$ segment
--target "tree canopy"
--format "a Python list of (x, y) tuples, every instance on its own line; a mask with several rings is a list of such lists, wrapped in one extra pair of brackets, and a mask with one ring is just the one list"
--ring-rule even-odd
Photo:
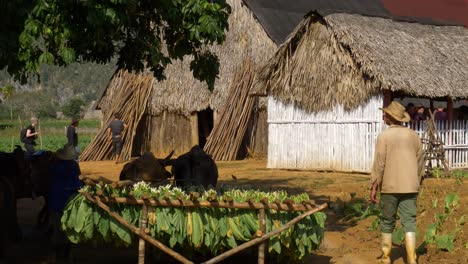
[(65, 66), (75, 62), (85, 62), (106, 63), (116, 56), (118, 68), (139, 72), (148, 67), (159, 80), (164, 79), (164, 69), (174, 59), (181, 59), (187, 55), (192, 55), (191, 69), (195, 77), (208, 83), (209, 87), (213, 87), (215, 79), (219, 71), (219, 62), (217, 56), (209, 51), (205, 46), (221, 43), (225, 40), (225, 32), (228, 28), (227, 20), (231, 10), (225, 0), (12, 0), (1, 1), (2, 15), (0, 19), (0, 70), (6, 68), (15, 78), (25, 81), (30, 73), (39, 74), (40, 64), (50, 64)]

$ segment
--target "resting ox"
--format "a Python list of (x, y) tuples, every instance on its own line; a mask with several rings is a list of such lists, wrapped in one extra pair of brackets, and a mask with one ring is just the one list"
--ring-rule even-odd
[(162, 159), (158, 159), (150, 152), (146, 152), (140, 157), (126, 164), (120, 174), (119, 180), (129, 180), (135, 182), (143, 181), (156, 182), (161, 182), (172, 176), (164, 167), (169, 166), (171, 156), (173, 155), (173, 151), (166, 158)]
[(185, 188), (191, 185), (194, 186), (202, 186), (205, 188), (216, 187), (218, 176), (217, 166), (211, 156), (204, 152), (202, 148), (196, 145), (188, 152), (171, 161), (172, 165), (172, 170), (175, 180), (176, 186)]
[(23, 194), (24, 184), (24, 178), (27, 177), (27, 171), (25, 167), (24, 153), (21, 148), (17, 146), (13, 153), (8, 153), (0, 152), (0, 167), (2, 168), (2, 172), (0, 175), (0, 263), (4, 255), (8, 242), (16, 241), (21, 238), (21, 231), (18, 225), (16, 207), (16, 200)]

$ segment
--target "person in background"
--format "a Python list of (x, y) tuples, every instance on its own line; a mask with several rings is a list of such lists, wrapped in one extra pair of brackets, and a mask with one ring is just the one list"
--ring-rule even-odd
[(52, 232), (51, 237), (55, 258), (58, 263), (66, 263), (70, 262), (72, 257), (71, 252), (71, 243), (61, 229), (61, 219), (66, 203), (70, 197), (78, 193), (78, 190), (84, 186), (83, 182), (79, 180), (80, 168), (77, 162), (75, 162), (76, 153), (74, 147), (71, 145), (67, 144), (56, 152), (56, 160), (51, 164), (50, 169), (51, 180), (48, 201), (48, 205)]
[(36, 128), (38, 125), (38, 120), (36, 117), (32, 117), (30, 121), (31, 121), (31, 123), (26, 129), (26, 138), (24, 142), (26, 151), (28, 154), (32, 154), (35, 153), (35, 147), (36, 143), (35, 141), (40, 132), (36, 132)]
[(416, 110), (415, 105), (412, 103), (408, 103), (406, 107), (406, 111), (410, 116), (413, 120), (414, 114), (415, 116)]
[(72, 117), (70, 126), (67, 127), (67, 134), (66, 132), (67, 138), (67, 144), (68, 144), (74, 147), (76, 154), (75, 161), (77, 161), (78, 163), (79, 153), (80, 151), (78, 145), (78, 136), (76, 130), (79, 124), (79, 119), (77, 118), (73, 118)]
[(423, 106), (419, 106), (416, 111), (416, 112), (413, 117), (413, 120), (417, 122), (424, 121), (426, 120), (425, 109), (425, 107)]
[(445, 112), (443, 107), (438, 107), (435, 112), (434, 119), (440, 121), (444, 121), (448, 120), (448, 114), (449, 113)]
[(121, 152), (123, 142), (122, 141), (122, 135), (123, 131), (127, 128), (127, 123), (126, 125), (124, 121), (120, 120), (120, 114), (116, 113), (114, 115), (114, 120), (110, 123), (108, 128), (107, 131), (108, 136), (108, 140), (112, 142), (116, 161), (116, 163), (118, 163), (120, 154)]
[(405, 241), (407, 256), (407, 264), (417, 264), (416, 245), (416, 222), (417, 206), (416, 202), (422, 177), (424, 172), (424, 153), (421, 141), (417, 133), (413, 130), (403, 126), (401, 124), (409, 121), (410, 117), (402, 105), (394, 101), (387, 108), (383, 108), (385, 122), (389, 127), (379, 134), (376, 144), (374, 157), (374, 161), (371, 173), (370, 186), (370, 201), (377, 204), (377, 193), (380, 192), (380, 201), (382, 210), (381, 223), (382, 238), (381, 243), (382, 257), (379, 263), (391, 263), (390, 254), (392, 246), (392, 234), (395, 228), (397, 210), (405, 233)]
[(468, 120), (468, 106), (464, 105), (459, 108), (459, 110), (458, 119), (461, 120)]

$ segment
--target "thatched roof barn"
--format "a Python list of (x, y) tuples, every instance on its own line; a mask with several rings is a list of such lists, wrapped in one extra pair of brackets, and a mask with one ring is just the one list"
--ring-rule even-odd
[[(229, 19), (229, 29), (224, 44), (215, 46), (209, 48), (216, 53), (220, 61), (220, 70), (219, 77), (216, 81), (214, 91), (210, 92), (206, 83), (201, 82), (194, 78), (190, 70), (188, 58), (181, 61), (175, 61), (165, 69), (166, 80), (160, 82), (153, 80), (151, 93), (145, 102), (147, 106), (141, 121), (131, 140), (135, 141), (132, 153), (137, 154), (143, 151), (150, 150), (158, 156), (164, 155), (173, 150), (178, 154), (188, 151), (195, 144), (203, 144), (210, 132), (217, 117), (217, 113), (225, 106), (228, 93), (233, 77), (244, 61), (248, 59), (258, 64), (264, 64), (269, 57), (276, 51), (277, 45), (268, 35), (249, 9), (241, 0), (227, 0), (233, 10)], [(262, 104), (256, 108), (256, 122), (249, 131), (255, 131), (255, 135), (250, 135), (250, 142), (248, 147), (259, 154), (266, 154), (266, 122), (265, 99)], [(114, 101), (118, 90), (124, 88), (125, 78), (130, 78), (130, 74), (115, 74), (97, 106), (106, 114)]]
[[(305, 12), (312, 11), (304, 17), (270, 60), (260, 69), (252, 94), (268, 96), (268, 129), (269, 133), (268, 166), (278, 168), (295, 168), (369, 171), (372, 161), (375, 137), (383, 128), (381, 112), (377, 109), (395, 97), (416, 97), (448, 100), (448, 109), (455, 99), (468, 98), (468, 30), (454, 18), (450, 23), (436, 18), (396, 17), (379, 1), (348, 1), (340, 8), (336, 6), (323, 6), (325, 1), (308, 1)], [(263, 14), (260, 22), (267, 24), (282, 12), (291, 13), (286, 1), (261, 1), (252, 1)], [(466, 155), (465, 159), (450, 163), (454, 167), (468, 167), (468, 149), (459, 146), (468, 144), (468, 135), (461, 141), (457, 142), (456, 151)], [(335, 4), (344, 1), (329, 1)]]

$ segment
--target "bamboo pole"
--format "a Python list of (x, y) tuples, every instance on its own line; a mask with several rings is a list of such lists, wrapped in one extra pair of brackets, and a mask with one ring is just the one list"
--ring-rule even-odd
[(42, 132), (40, 128), (40, 121), (38, 118), (38, 128), (39, 136), (40, 144), (40, 148), (42, 151), (43, 147)]
[(104, 125), (93, 140), (83, 152), (80, 157), (82, 161), (97, 160), (107, 160), (113, 158), (112, 143), (107, 140), (107, 127), (113, 119), (114, 113), (121, 113), (121, 119), (129, 126), (123, 131), (122, 138), (122, 150), (118, 161), (124, 161), (131, 158), (133, 147), (133, 139), (136, 134), (136, 130), (146, 110), (148, 100), (152, 91), (153, 82), (153, 78), (151, 74), (139, 75), (129, 73), (126, 71), (120, 71), (113, 77), (108, 89), (113, 93), (108, 95), (108, 99), (112, 101), (103, 118), (105, 120)]
[(125, 180), (121, 181), (118, 181), (114, 182), (111, 184), (112, 188), (122, 188), (128, 186), (133, 185), (134, 182), (129, 180)]
[(257, 99), (249, 96), (249, 92), (253, 82), (255, 66), (251, 60), (245, 60), (241, 69), (236, 72), (226, 101), (233, 103), (227, 104), (220, 112), (219, 117), (209, 137), (204, 149), (208, 153), (212, 155), (215, 160), (235, 160), (238, 155), (248, 128)]
[(147, 225), (147, 219), (148, 209), (146, 205), (147, 204), (143, 204), (142, 209), (142, 213), (140, 221), (140, 234), (139, 245), (138, 260), (138, 264), (144, 264), (145, 262), (145, 249), (146, 245), (145, 244), (145, 240), (142, 238), (141, 237), (142, 234), (146, 234), (145, 230)]
[(326, 208), (328, 204), (322, 204), (322, 205), (312, 210), (310, 210), (296, 217), (284, 225), (279, 228), (272, 231), (258, 238), (255, 238), (239, 246), (225, 252), (203, 263), (204, 264), (210, 264), (217, 263), (252, 246), (259, 244), (280, 233), (288, 229), (295, 224), (310, 215)]
[(88, 200), (93, 203), (97, 205), (106, 212), (118, 222), (129, 229), (134, 233), (139, 236), (146, 241), (161, 250), (165, 253), (174, 258), (182, 263), (193, 264), (192, 262), (176, 252), (166, 246), (157, 240), (148, 235), (143, 231), (143, 232), (138, 228), (128, 223), (125, 219), (115, 212), (110, 209), (105, 203), (104, 204), (98, 196), (94, 198), (90, 195), (86, 193), (83, 193)]
[[(141, 205), (145, 204), (158, 207), (206, 207), (217, 208), (240, 209), (269, 209), (283, 211), (305, 211), (309, 210), (308, 205), (312, 205), (310, 203), (298, 204), (272, 203), (246, 202), (231, 202), (209, 201), (200, 201), (178, 200), (162, 200), (148, 199), (146, 200), (133, 198), (119, 197), (99, 197), (104, 202), (111, 203), (137, 204)], [(91, 195), (87, 193), (83, 194)]]
[[(264, 242), (260, 244), (258, 248), (258, 264), (264, 264), (265, 258), (265, 251), (266, 243)], [(259, 224), (260, 230), (262, 235), (265, 234), (265, 210), (263, 209), (259, 209)]]
[(85, 175), (81, 175), (80, 174), (79, 179), (83, 181), (83, 180), (88, 179), (96, 183), (101, 185), (108, 184), (112, 184), (113, 182), (104, 177), (100, 176), (96, 179), (89, 177)]

